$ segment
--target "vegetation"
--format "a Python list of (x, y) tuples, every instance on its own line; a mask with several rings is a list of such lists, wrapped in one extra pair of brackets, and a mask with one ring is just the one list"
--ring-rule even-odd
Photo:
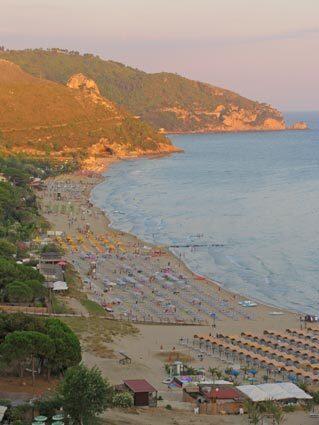
[[(98, 154), (112, 153), (118, 149), (124, 150), (128, 153), (134, 151), (158, 150), (159, 144), (170, 145), (170, 141), (162, 135), (158, 134), (148, 125), (117, 107), (110, 102), (97, 95), (93, 96), (81, 90), (75, 90), (58, 83), (34, 77), (28, 74), (13, 63), (5, 61), (0, 61), (0, 114), (1, 146), (3, 152), (24, 152), (30, 155), (44, 157), (75, 159), (79, 161), (87, 155), (87, 149), (103, 140), (105, 145)], [(25, 178), (24, 173), (16, 171), (16, 179), (22, 182)]]
[[(94, 316), (87, 319), (65, 318), (66, 323), (55, 318), (36, 317), (20, 313), (10, 314), (0, 313), (0, 371), (11, 376), (16, 375), (23, 378), (26, 372), (30, 373), (34, 384), (37, 376), (45, 376), (48, 380), (52, 374), (56, 376), (65, 376), (56, 395), (38, 403), (39, 411), (50, 416), (62, 407), (71, 415), (75, 424), (92, 424), (97, 414), (101, 413), (108, 405), (127, 407), (132, 405), (132, 396), (128, 394), (119, 394), (115, 396), (109, 384), (102, 378), (99, 370), (86, 368), (82, 365), (78, 366), (81, 360), (81, 346), (78, 338), (66, 322), (70, 322), (78, 334), (85, 333), (84, 346), (92, 348), (93, 352), (107, 356), (112, 355), (105, 343), (112, 340), (113, 335), (131, 333), (137, 331), (130, 324), (111, 321), (97, 317), (105, 313), (103, 309), (92, 301), (80, 298), (87, 309)], [(37, 176), (42, 178), (73, 168), (72, 164), (56, 163), (22, 157), (0, 157), (0, 172), (6, 181), (0, 183), (0, 299), (11, 303), (26, 304), (44, 302), (46, 295), (46, 289), (43, 285), (44, 278), (31, 264), (18, 261), (28, 255), (30, 243), (39, 231), (46, 228), (46, 223), (41, 219), (34, 194), (30, 187), (30, 181)], [(13, 424), (21, 424), (31, 423), (33, 415), (31, 404), (15, 407), (10, 406), (7, 416)], [(73, 268), (68, 268), (67, 277), (75, 293), (80, 293), (80, 284)], [(59, 247), (48, 245), (41, 252), (59, 251)], [(53, 297), (54, 309), (64, 309), (62, 305)]]
[(32, 375), (34, 380), (35, 370), (40, 371), (46, 370), (47, 376), (50, 377), (51, 372), (59, 374), (66, 370), (70, 366), (77, 365), (81, 360), (81, 350), (79, 340), (70, 328), (58, 319), (50, 318), (37, 318), (32, 316), (21, 314), (0, 314), (0, 357), (3, 370), (10, 367), (16, 368), (22, 378), (25, 369), (27, 365), (31, 364), (32, 368)]
[(135, 334), (139, 331), (133, 325), (127, 322), (121, 322), (92, 316), (87, 318), (71, 317), (65, 317), (62, 319), (75, 333), (81, 340), (84, 349), (102, 358), (113, 358), (113, 351), (106, 345), (112, 341), (114, 336), (122, 336), (131, 334)]
[[(21, 51), (9, 50), (0, 52), (0, 58), (7, 59), (19, 65), (26, 71), (32, 75), (65, 84), (74, 73), (82, 73), (96, 82), (100, 88), (101, 94), (157, 128), (164, 128), (170, 131), (194, 131), (207, 127), (220, 126), (223, 122), (223, 117), (228, 115), (233, 107), (243, 108), (256, 116), (253, 126), (262, 125), (266, 118), (280, 120), (281, 116), (277, 111), (267, 105), (252, 101), (233, 92), (203, 83), (187, 79), (172, 73), (161, 73), (149, 74), (110, 60), (106, 61), (97, 56), (89, 54), (81, 55), (77, 52), (58, 49), (32, 49)], [(223, 110), (221, 114), (213, 114), (217, 107)]]
[(134, 399), (131, 393), (127, 392), (119, 392), (121, 393), (116, 393), (112, 398), (112, 404), (114, 407), (127, 408), (132, 407), (134, 404)]
[(97, 303), (91, 300), (87, 299), (83, 299), (82, 301), (81, 299), (81, 303), (86, 309), (90, 314), (100, 316), (105, 316), (106, 314), (106, 313), (103, 307)]
[(68, 369), (63, 380), (60, 385), (58, 393), (62, 405), (65, 412), (70, 415), (74, 424), (78, 425), (91, 424), (98, 414), (100, 414), (110, 405), (110, 401), (112, 394), (112, 389), (106, 380), (102, 378), (101, 373), (96, 367), (89, 369), (81, 364), (79, 365)]
[(275, 402), (268, 400), (268, 401), (256, 403), (249, 401), (245, 402), (245, 411), (247, 412), (249, 421), (250, 424), (255, 425), (261, 424), (265, 418), (271, 418), (272, 423), (275, 425), (279, 425), (283, 423), (285, 419), (284, 409), (279, 405)]
[(213, 381), (217, 379), (221, 379), (222, 375), (223, 375), (221, 371), (217, 368), (209, 367), (209, 373), (212, 375)]

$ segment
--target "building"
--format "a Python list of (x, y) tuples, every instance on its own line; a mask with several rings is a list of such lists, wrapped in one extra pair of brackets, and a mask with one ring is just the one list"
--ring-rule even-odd
[(260, 402), (270, 400), (276, 401), (280, 402), (284, 404), (291, 403), (297, 403), (301, 401), (305, 401), (313, 399), (312, 397), (296, 385), (290, 382), (284, 382), (280, 383), (274, 383), (254, 385), (243, 385), (236, 387), (239, 391), (246, 395), (247, 398), (253, 402)]
[(183, 388), (183, 401), (191, 403), (198, 407), (200, 413), (211, 414), (235, 414), (239, 413), (239, 409), (242, 408), (243, 404), (247, 397), (234, 386), (229, 384), (220, 386), (203, 384), (205, 385), (198, 384), (196, 385), (191, 384)]
[(125, 390), (129, 391), (133, 395), (134, 401), (134, 406), (142, 406), (157, 407), (157, 390), (150, 384), (146, 380), (142, 379), (140, 380), (127, 380), (123, 381)]

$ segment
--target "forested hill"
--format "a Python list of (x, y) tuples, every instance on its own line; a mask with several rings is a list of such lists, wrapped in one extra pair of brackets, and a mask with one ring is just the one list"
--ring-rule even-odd
[(169, 132), (199, 132), (220, 131), (275, 130), (284, 129), (285, 125), (281, 113), (268, 105), (250, 100), (230, 91), (199, 82), (190, 80), (172, 73), (160, 73), (150, 74), (113, 61), (107, 61), (90, 54), (81, 55), (77, 52), (70, 52), (57, 49), (45, 50), (40, 49), (19, 51), (9, 50), (0, 52), (0, 58), (7, 59), (19, 65), (26, 71), (36, 76), (65, 84), (74, 73), (81, 73), (94, 80), (98, 85), (102, 95), (159, 129)]
[(30, 75), (14, 63), (0, 58), (0, 147), (1, 151), (12, 153), (26, 153), (30, 155), (49, 155), (67, 157), (85, 157), (109, 155), (126, 156), (153, 153), (172, 152), (174, 148), (166, 137), (153, 130), (150, 126), (118, 107), (112, 102), (101, 96), (98, 87), (93, 80), (88, 79), (82, 74), (73, 75), (65, 85)]

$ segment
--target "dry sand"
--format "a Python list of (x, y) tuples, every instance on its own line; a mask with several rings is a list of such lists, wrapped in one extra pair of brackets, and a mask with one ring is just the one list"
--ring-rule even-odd
[[(117, 358), (100, 358), (87, 351), (83, 356), (85, 363), (89, 365), (97, 365), (112, 383), (121, 383), (124, 378), (145, 378), (156, 387), (165, 399), (164, 405), (168, 400), (173, 407), (190, 408), (181, 403), (180, 391), (169, 391), (162, 382), (165, 377), (164, 364), (167, 358), (164, 353), (174, 350), (193, 357), (192, 366), (217, 366), (224, 369), (226, 364), (215, 358), (207, 358), (201, 361), (189, 350), (177, 344), (181, 337), (191, 337), (195, 334), (212, 332), (211, 324), (203, 326), (193, 325), (136, 324), (139, 330), (138, 335), (129, 335), (121, 338), (116, 337), (109, 347), (114, 350)], [(62, 192), (62, 201), (56, 201), (54, 190), (45, 190), (39, 194), (43, 214), (55, 230), (62, 230), (75, 240), (78, 236), (78, 228), (88, 223), (94, 237), (98, 239), (102, 234), (126, 247), (127, 253), (133, 253), (136, 247), (151, 246), (139, 240), (135, 236), (109, 228), (109, 220), (101, 210), (94, 206), (88, 207), (88, 201), (92, 188), (102, 180), (100, 174), (92, 177), (77, 174), (56, 177), (48, 180), (48, 187), (52, 189), (58, 181), (63, 186), (66, 182), (73, 184), (78, 189)], [(216, 323), (218, 332), (224, 332), (230, 334), (238, 334), (242, 331), (253, 331), (260, 334), (265, 329), (277, 329), (296, 328), (300, 326), (298, 314), (258, 303), (253, 309), (253, 321), (242, 317), (235, 319), (223, 316)], [(191, 415), (171, 413), (166, 410), (137, 415), (114, 411), (107, 413), (106, 417), (113, 420), (115, 424), (186, 424), (197, 423), (218, 424), (243, 423), (241, 418), (214, 418), (210, 416), (195, 418)], [(209, 290), (228, 302), (230, 307), (238, 308), (238, 301), (243, 298), (222, 289), (208, 280), (199, 282), (181, 261), (169, 252), (158, 258), (151, 259), (142, 252), (134, 255), (134, 263), (140, 270), (150, 270), (150, 260), (159, 269), (165, 267), (169, 260), (171, 268), (186, 276), (191, 284), (209, 286)], [(114, 256), (100, 262), (98, 276), (91, 289), (86, 285), (84, 289), (90, 299), (107, 299), (110, 294), (103, 294), (101, 277), (105, 275), (112, 276), (114, 270), (123, 267), (123, 260)], [(80, 258), (81, 247), (78, 252), (68, 247), (66, 254), (67, 260), (73, 263), (82, 278), (87, 278), (88, 261)], [(119, 365), (119, 351), (123, 351), (132, 358), (132, 365)], [(307, 424), (304, 414), (301, 422), (297, 413), (288, 424)], [(76, 312), (83, 313), (82, 305), (74, 299), (69, 301)], [(65, 212), (56, 211), (54, 207), (60, 203), (68, 204)], [(84, 243), (94, 250), (94, 244), (85, 239)], [(270, 315), (272, 311), (282, 312), (280, 316)], [(316, 423), (315, 419), (310, 419), (311, 423)]]

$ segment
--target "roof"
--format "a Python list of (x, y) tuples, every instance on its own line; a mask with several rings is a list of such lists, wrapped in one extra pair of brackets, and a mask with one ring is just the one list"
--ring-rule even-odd
[(243, 394), (240, 392), (235, 388), (216, 388), (206, 394), (209, 398), (224, 399), (239, 399), (243, 398)]
[(234, 385), (233, 382), (224, 380), (204, 380), (206, 381), (202, 381), (196, 382), (196, 383), (201, 386), (210, 385), (218, 386), (223, 385)]
[(125, 380), (123, 381), (125, 385), (135, 393), (137, 393), (152, 392), (157, 391), (154, 387), (145, 380), (141, 379), (143, 380)]
[(308, 400), (313, 398), (294, 384), (289, 382), (285, 382), (281, 383), (277, 383), (254, 385), (243, 385), (236, 387), (250, 399), (255, 402), (270, 400), (285, 400), (289, 399)]
[(67, 290), (68, 288), (68, 286), (66, 282), (62, 281), (57, 281), (53, 283), (52, 287), (53, 291), (58, 291)]

